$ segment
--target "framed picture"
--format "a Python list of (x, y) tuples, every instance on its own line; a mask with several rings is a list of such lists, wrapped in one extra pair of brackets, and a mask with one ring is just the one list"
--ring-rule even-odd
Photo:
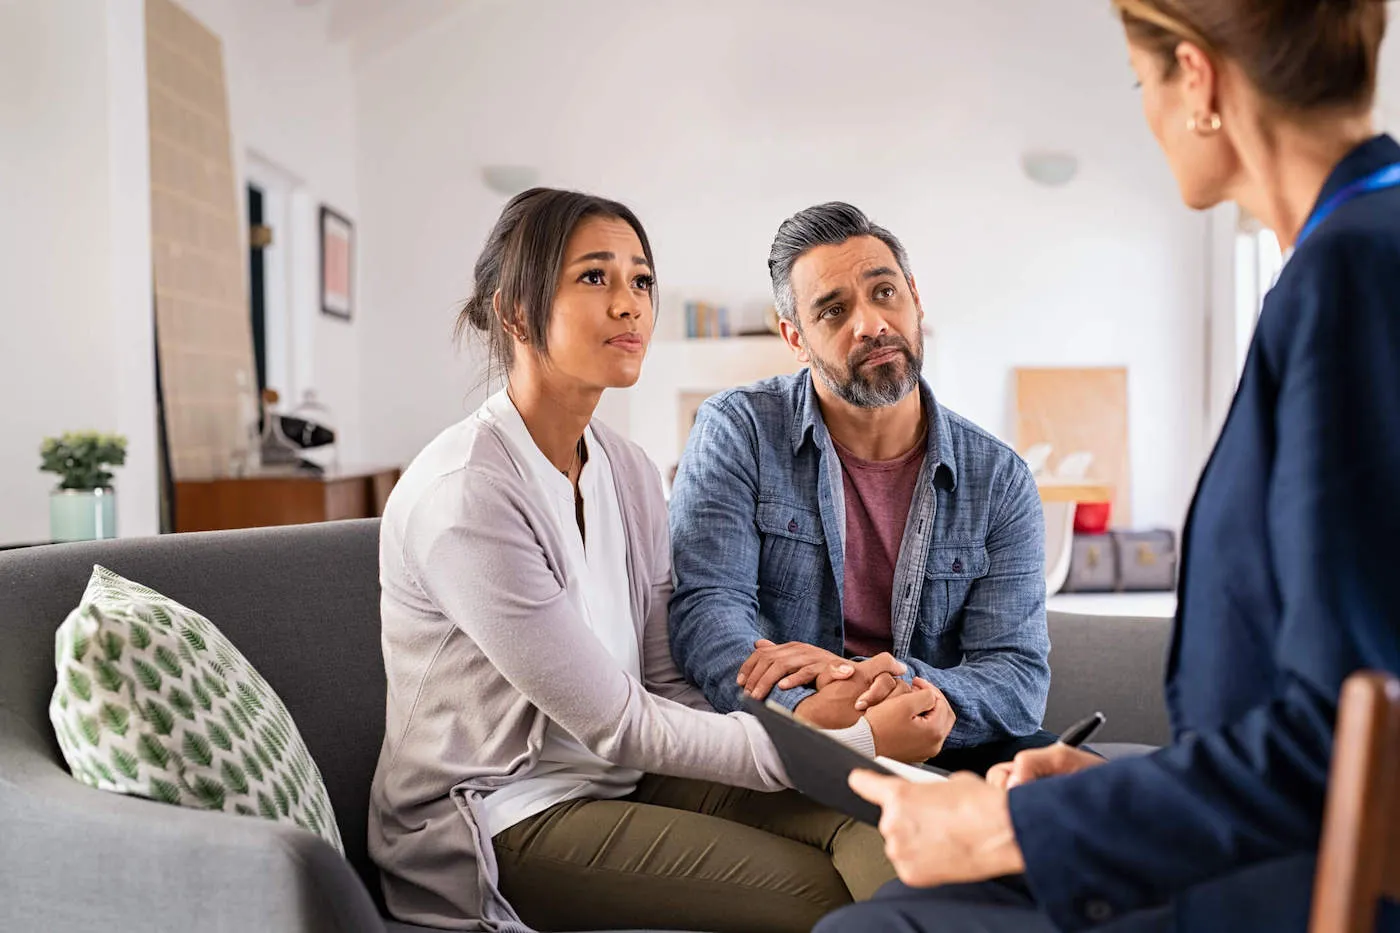
[(320, 211), (320, 282), (321, 308), (323, 313), (347, 320), (352, 318), (353, 302), (352, 286), (353, 273), (354, 230), (351, 220), (322, 204)]

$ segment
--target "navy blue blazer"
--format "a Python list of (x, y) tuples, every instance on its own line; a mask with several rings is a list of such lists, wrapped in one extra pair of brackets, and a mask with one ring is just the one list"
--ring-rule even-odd
[[(1319, 840), (1337, 701), (1343, 679), (1362, 667), (1400, 673), (1400, 188), (1347, 201), (1297, 249), (1265, 303), (1229, 417), (1200, 481), (1184, 533), (1178, 616), (1166, 674), (1174, 743), (1156, 753), (1013, 789), (1009, 802), (1032, 893), (1058, 927), (1068, 930), (1090, 927), (1143, 908), (1170, 904), (1181, 930), (1304, 930), (1310, 902), (1312, 859)], [(1384, 135), (1363, 144), (1339, 164), (1322, 190), (1319, 204), (1353, 181), (1400, 160), (1400, 145)], [(1383, 929), (1400, 931), (1400, 911), (1387, 911)]]

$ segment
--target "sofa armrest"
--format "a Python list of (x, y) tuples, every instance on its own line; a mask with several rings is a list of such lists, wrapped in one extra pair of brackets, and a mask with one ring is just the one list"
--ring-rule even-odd
[(359, 879), (340, 855), (315, 834), (262, 819), (188, 809), (94, 789), (75, 780), (52, 756), (52, 744), (7, 711), (0, 709), (0, 917), (6, 929), (28, 929), (67, 933), (102, 928), (159, 931), (275, 931), (279, 933), (383, 933), (384, 925)]

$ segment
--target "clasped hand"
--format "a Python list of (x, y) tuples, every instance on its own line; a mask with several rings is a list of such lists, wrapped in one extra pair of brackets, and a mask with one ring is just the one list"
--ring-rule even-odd
[(922, 678), (914, 678), (913, 685), (901, 679), (907, 667), (887, 652), (857, 663), (810, 644), (794, 642), (779, 645), (765, 639), (755, 642), (755, 650), (741, 667), (736, 680), (749, 696), (762, 701), (775, 686), (784, 689), (811, 684), (818, 692), (798, 703), (795, 716), (820, 728), (837, 729), (853, 725), (864, 715), (870, 726), (878, 754), (904, 761), (923, 761), (939, 753), (957, 718), (942, 691)]

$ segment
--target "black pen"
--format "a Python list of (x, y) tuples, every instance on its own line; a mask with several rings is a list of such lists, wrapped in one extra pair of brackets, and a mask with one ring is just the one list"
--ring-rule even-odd
[(1105, 715), (1101, 712), (1096, 712), (1071, 726), (1063, 733), (1058, 742), (1069, 747), (1077, 748), (1089, 739), (1106, 721)]

